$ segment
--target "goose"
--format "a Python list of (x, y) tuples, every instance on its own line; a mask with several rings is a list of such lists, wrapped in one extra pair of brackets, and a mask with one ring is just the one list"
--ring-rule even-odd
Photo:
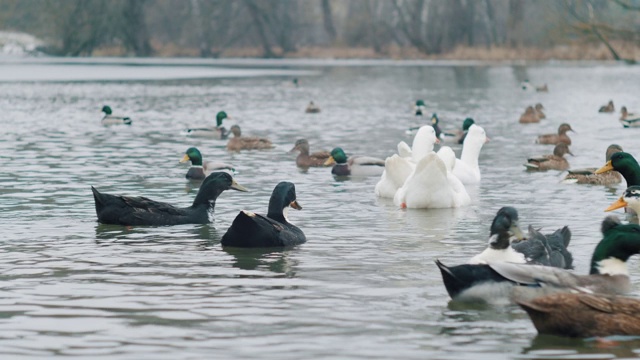
[(474, 124), (470, 126), (467, 136), (464, 141), (460, 159), (456, 159), (453, 169), (453, 173), (464, 185), (480, 183), (481, 178), (480, 169), (478, 163), (479, 154), (484, 144), (490, 140), (486, 135), (485, 130), (479, 126)]
[(178, 208), (167, 203), (156, 201), (143, 197), (131, 197), (101, 193), (92, 186), (97, 216), (100, 223), (130, 226), (151, 225), (206, 224), (210, 222), (210, 216), (213, 212), (216, 200), (223, 191), (230, 189), (241, 191), (249, 191), (234, 180), (231, 175), (225, 172), (214, 172), (204, 180), (191, 206), (182, 208)]

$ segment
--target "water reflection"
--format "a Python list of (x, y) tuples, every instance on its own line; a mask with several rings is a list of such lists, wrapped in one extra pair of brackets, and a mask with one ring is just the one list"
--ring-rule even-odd
[(580, 359), (624, 358), (637, 358), (638, 355), (635, 349), (640, 348), (640, 340), (638, 337), (620, 336), (615, 336), (603, 338), (580, 339), (539, 334), (532, 340), (530, 345), (522, 350), (522, 354), (526, 354), (527, 356), (517, 358), (538, 359), (547, 359), (551, 358), (564, 359), (577, 359), (579, 354)]
[(265, 269), (271, 272), (283, 274), (287, 277), (295, 277), (296, 273), (294, 269), (298, 264), (298, 261), (291, 258), (290, 251), (296, 251), (286, 248), (245, 248), (223, 247), (223, 251), (230, 255), (234, 258), (233, 266), (240, 269), (247, 270)]

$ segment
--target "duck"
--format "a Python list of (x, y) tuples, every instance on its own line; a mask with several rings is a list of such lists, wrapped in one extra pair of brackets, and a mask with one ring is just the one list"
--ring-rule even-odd
[(571, 140), (566, 133), (569, 131), (574, 131), (569, 124), (564, 123), (559, 126), (557, 134), (549, 134), (539, 135), (535, 143), (542, 144), (550, 144), (555, 145), (561, 142), (567, 143), (566, 144), (571, 146)]
[(312, 101), (310, 101), (306, 109), (305, 108), (305, 113), (318, 113), (321, 111), (319, 107)]
[(528, 79), (525, 79), (521, 84), (521, 88), (524, 90), (531, 91), (535, 90), (537, 92), (548, 92), (548, 87), (546, 83), (541, 86), (536, 86), (530, 83)]
[(539, 123), (540, 119), (533, 106), (528, 106), (523, 114), (520, 116), (519, 123)]
[(215, 139), (224, 140), (228, 138), (229, 132), (222, 126), (223, 120), (227, 119), (231, 120), (231, 117), (227, 115), (226, 111), (219, 111), (216, 115), (216, 127), (198, 128), (190, 128), (186, 130), (188, 135), (194, 137), (200, 137), (211, 138)]
[(316, 167), (323, 167), (325, 162), (332, 155), (327, 151), (315, 152), (311, 154), (309, 152), (309, 145), (308, 140), (304, 139), (298, 139), (293, 148), (289, 151), (292, 152), (299, 151), (299, 154), (296, 159), (296, 165), (301, 168)]
[(546, 83), (541, 86), (536, 86), (535, 88), (536, 92), (547, 92), (549, 91), (548, 86)]
[(628, 293), (631, 289), (629, 274), (626, 262), (631, 256), (640, 253), (640, 226), (636, 224), (622, 224), (616, 216), (608, 216), (603, 220), (601, 228), (603, 238), (596, 247), (593, 253), (589, 275), (577, 275), (567, 270), (548, 266), (499, 262), (475, 265), (467, 264), (449, 267), (436, 259), (436, 264), (441, 272), (446, 289), (452, 299), (461, 301), (482, 302), (493, 302), (510, 301), (509, 294), (513, 286), (520, 286), (528, 288), (527, 298), (539, 296), (547, 293), (581, 291), (593, 293), (622, 294)]
[(439, 139), (437, 138), (435, 129), (431, 126), (425, 125), (420, 128), (414, 137), (411, 149), (403, 140), (398, 145), (398, 153), (386, 158), (384, 164), (384, 170), (379, 181), (376, 185), (374, 191), (376, 196), (386, 198), (393, 198), (396, 192), (404, 183), (415, 167), (415, 164), (423, 157), (433, 151), (434, 145), (440, 143)]
[(331, 172), (333, 175), (340, 176), (378, 176), (382, 174), (384, 170), (385, 161), (378, 158), (366, 156), (355, 156), (347, 157), (342, 148), (336, 147), (331, 152), (331, 156), (326, 160), (325, 165), (333, 165)]
[(230, 189), (246, 192), (248, 190), (236, 182), (231, 175), (226, 172), (214, 172), (204, 180), (191, 206), (179, 208), (167, 203), (156, 201), (143, 197), (133, 197), (101, 193), (92, 186), (97, 216), (99, 223), (129, 226), (150, 225), (154, 226), (188, 224), (206, 224), (210, 222), (210, 216), (213, 212), (216, 200), (223, 191)]
[(401, 187), (396, 192), (394, 196), (394, 204), (402, 208), (456, 208), (470, 205), (471, 199), (463, 184), (454, 174), (452, 170), (456, 162), (455, 154), (451, 148), (445, 146), (440, 149), (439, 153), (431, 152), (422, 158), (415, 166), (412, 172)]
[(132, 121), (130, 117), (125, 117), (112, 115), (112, 110), (110, 106), (104, 104), (101, 111), (104, 115), (100, 123), (105, 126), (114, 125), (131, 125)]
[(625, 128), (634, 127), (640, 127), (640, 114), (628, 113), (626, 106), (621, 107), (621, 114), (620, 121)]
[(604, 105), (599, 108), (599, 112), (604, 113), (611, 113), (615, 111), (614, 102), (611, 100), (610, 99), (607, 105)]
[(544, 109), (543, 105), (540, 103), (536, 103), (534, 107), (535, 111), (536, 114), (539, 119), (545, 119), (546, 117), (546, 116), (543, 111)]
[(452, 172), (464, 185), (471, 184), (476, 184), (480, 182), (481, 178), (480, 169), (478, 163), (479, 154), (484, 144), (490, 141), (486, 134), (484, 129), (476, 124), (472, 124), (469, 129), (464, 141), (462, 151), (460, 158), (455, 160), (455, 165)]
[(228, 164), (216, 162), (203, 162), (202, 156), (199, 150), (194, 147), (189, 147), (186, 151), (183, 157), (179, 162), (182, 163), (190, 161), (191, 165), (185, 177), (191, 180), (204, 180), (211, 172), (216, 171), (229, 170), (227, 171), (235, 172), (234, 166)]
[(233, 125), (230, 129), (230, 131), (234, 136), (228, 140), (226, 147), (229, 151), (251, 150), (258, 149), (269, 149), (273, 147), (272, 142), (266, 138), (252, 137), (242, 137), (240, 127), (237, 125)]
[(474, 119), (468, 117), (463, 121), (462, 130), (462, 131), (458, 133), (457, 139), (457, 143), (462, 145), (468, 133), (469, 128), (475, 123)]
[(414, 114), (417, 116), (422, 116), (426, 111), (426, 105), (424, 101), (419, 99), (419, 100), (416, 101), (414, 107)]
[(617, 152), (612, 155), (610, 160), (606, 162), (604, 166), (595, 171), (595, 174), (600, 174), (614, 170), (620, 173), (624, 178), (628, 186), (640, 185), (640, 166), (636, 160), (630, 153), (622, 152)]
[(613, 211), (613, 210), (621, 208), (626, 207), (630, 208), (636, 215), (629, 221), (638, 224), (638, 214), (640, 214), (640, 186), (634, 185), (635, 186), (630, 186), (626, 189), (621, 197), (607, 208), (606, 207), (605, 212)]
[(519, 294), (522, 289), (518, 288), (513, 291), (512, 297), (515, 303), (525, 310), (539, 333), (559, 336), (579, 338), (602, 337), (617, 335), (636, 336), (640, 335), (640, 299), (622, 296), (602, 294), (578, 293), (556, 293), (529, 299)]
[[(569, 169), (567, 174), (563, 180), (564, 183), (590, 184), (595, 185), (612, 185), (620, 183), (622, 180), (622, 175), (616, 171), (609, 171), (604, 173), (596, 174), (595, 171), (599, 169), (595, 167), (593, 168)], [(607, 163), (614, 153), (624, 151), (618, 144), (612, 144), (606, 149), (605, 160)]]
[(560, 143), (555, 146), (553, 154), (533, 157), (529, 157), (524, 165), (529, 170), (538, 171), (555, 170), (559, 170), (563, 171), (569, 169), (569, 164), (567, 160), (564, 156), (566, 154), (573, 155), (566, 143)]
[(512, 207), (501, 207), (497, 213), (492, 222), (490, 229), (489, 243), (487, 248), (482, 252), (469, 260), (467, 264), (486, 264), (490, 262), (501, 261), (506, 261), (518, 263), (526, 263), (526, 258), (524, 254), (515, 250), (511, 245), (512, 238), (520, 240), (524, 240), (524, 235), (519, 226), (519, 219), (517, 210)]
[(289, 222), (286, 216), (285, 212), (290, 207), (299, 210), (303, 209), (297, 201), (295, 187), (294, 183), (283, 181), (276, 185), (269, 201), (268, 212), (266, 216), (254, 213), (244, 210), (239, 212), (232, 224), (222, 237), (221, 242), (222, 246), (240, 247), (245, 248), (268, 247), (278, 247), (291, 246), (305, 243), (306, 239), (305, 234), (297, 227)]
[(573, 257), (570, 251), (567, 249), (571, 239), (571, 232), (568, 226), (558, 229), (551, 234), (544, 235), (539, 231), (533, 228), (533, 226), (529, 225), (527, 239), (521, 241), (515, 240), (511, 245), (515, 250), (526, 255), (527, 263), (532, 264), (536, 264), (566, 269), (573, 269)]

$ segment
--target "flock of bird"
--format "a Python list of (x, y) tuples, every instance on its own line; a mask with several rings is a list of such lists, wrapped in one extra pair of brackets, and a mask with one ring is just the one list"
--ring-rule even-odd
[[(505, 206), (498, 211), (490, 227), (488, 247), (465, 264), (450, 267), (436, 259), (447, 292), (456, 301), (517, 303), (528, 313), (539, 332), (570, 336), (640, 335), (640, 300), (619, 296), (630, 292), (631, 286), (626, 261), (633, 255), (640, 253), (640, 226), (636, 223), (623, 224), (614, 216), (607, 217), (601, 224), (602, 239), (594, 250), (589, 275), (572, 274), (573, 258), (568, 248), (572, 235), (568, 226), (546, 235), (530, 226), (526, 235), (520, 230), (517, 209)], [(297, 152), (296, 165), (302, 168), (332, 166), (331, 173), (336, 176), (380, 176), (374, 190), (376, 196), (391, 199), (398, 208), (450, 208), (468, 206), (472, 200), (464, 186), (481, 182), (479, 154), (489, 139), (483, 128), (470, 118), (465, 119), (460, 130), (441, 130), (438, 116), (434, 112), (428, 124), (407, 129), (407, 133), (414, 134), (412, 145), (400, 140), (396, 153), (384, 159), (367, 156), (348, 156), (342, 148), (311, 153), (307, 139), (298, 139), (290, 152)], [(182, 208), (147, 198), (105, 194), (92, 187), (98, 222), (129, 226), (147, 225), (205, 224), (210, 222), (217, 197), (225, 190), (248, 191), (232, 177), (234, 166), (225, 163), (205, 162), (199, 150), (191, 146), (180, 161), (192, 163), (185, 177), (202, 183), (191, 206)], [(529, 157), (525, 166), (528, 171), (569, 170), (564, 181), (569, 183), (611, 185), (626, 180), (627, 190), (607, 211), (625, 207), (632, 213), (640, 214), (640, 166), (634, 157), (614, 143), (607, 148), (604, 166), (571, 170), (565, 154), (571, 155), (569, 132), (574, 131), (569, 124), (562, 123), (555, 134), (544, 134), (537, 137), (536, 143), (555, 145), (553, 154)], [(222, 246), (241, 247), (275, 247), (301, 244), (307, 241), (303, 231), (287, 220), (287, 208), (300, 209), (293, 183), (282, 181), (272, 191), (266, 216), (241, 210), (221, 239)], [(267, 149), (274, 146), (268, 139), (243, 136), (238, 124), (226, 129), (222, 123), (230, 118), (223, 110), (216, 114), (216, 126), (185, 130), (188, 136), (226, 140), (228, 151)], [(527, 108), (518, 121), (523, 124), (536, 123), (546, 117), (541, 103)], [(113, 116), (110, 106), (103, 106), (103, 125), (131, 125), (131, 118)], [(635, 117), (623, 107), (620, 122), (626, 127), (640, 127), (640, 117)], [(421, 119), (427, 112), (425, 101), (416, 100), (413, 113)], [(463, 144), (459, 159), (448, 143)], [(321, 109), (311, 101), (306, 113), (318, 113)], [(614, 112), (613, 101), (599, 111)], [(538, 87), (525, 84), (539, 91), (548, 91), (548, 86)], [(438, 151), (433, 151), (436, 144), (441, 145)]]

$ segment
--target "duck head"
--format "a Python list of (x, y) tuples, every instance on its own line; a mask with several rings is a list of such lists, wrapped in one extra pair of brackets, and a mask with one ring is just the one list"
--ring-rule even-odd
[(489, 244), (492, 249), (505, 249), (509, 247), (511, 243), (511, 238), (514, 238), (518, 240), (522, 240), (525, 238), (519, 226), (519, 222), (517, 210), (512, 207), (503, 207), (498, 211), (491, 224)]
[(341, 164), (345, 164), (347, 161), (347, 156), (344, 152), (342, 148), (338, 147), (335, 147), (331, 152), (331, 156), (325, 161), (324, 165)]
[(433, 126), (434, 126), (438, 125), (439, 121), (439, 119), (436, 113), (433, 113), (431, 118), (431, 122)]
[(474, 119), (470, 118), (466, 118), (463, 122), (462, 130), (464, 131), (468, 131), (468, 130), (471, 126), (471, 125), (475, 124), (475, 123)]
[(195, 206), (203, 204), (213, 204), (217, 198), (223, 191), (231, 189), (244, 192), (250, 191), (236, 182), (231, 175), (226, 172), (213, 172), (203, 180), (192, 206)]
[(558, 129), (558, 134), (560, 135), (565, 134), (569, 131), (575, 132), (568, 123), (564, 123), (560, 125)]
[(303, 209), (296, 200), (295, 184), (284, 181), (277, 184), (273, 191), (270, 199), (267, 217), (276, 220), (287, 220), (286, 213), (289, 207), (299, 210)]
[(592, 257), (590, 274), (624, 275), (628, 276), (628, 271), (626, 261), (633, 255), (640, 253), (640, 226), (636, 224), (621, 224), (619, 219), (615, 216), (609, 216), (603, 220), (601, 228), (603, 238), (597, 246)]
[(530, 115), (536, 114), (535, 113), (535, 111), (533, 107), (532, 106), (528, 106), (525, 111), (525, 114)]
[(230, 132), (237, 138), (241, 137), (241, 130), (239, 126), (238, 125), (234, 125), (230, 128)]
[(621, 197), (607, 208), (605, 212), (611, 211), (620, 208), (625, 207), (629, 207), (634, 210), (638, 214), (640, 214), (640, 186), (630, 186), (626, 189)]
[(574, 156), (569, 149), (568, 145), (562, 141), (555, 146), (553, 154), (556, 156), (560, 157), (564, 157), (565, 154), (569, 154), (573, 156)]
[(224, 119), (231, 119), (227, 114), (226, 112), (222, 111), (221, 111), (217, 113), (216, 118), (216, 126), (219, 127), (221, 126)]
[(185, 153), (185, 154), (179, 162), (182, 163), (189, 161), (191, 161), (192, 166), (201, 166), (203, 165), (202, 160), (202, 156), (200, 152), (197, 148), (193, 147), (190, 147)]
[(535, 106), (535, 110), (538, 111), (544, 110), (544, 108), (542, 104), (540, 103), (536, 103)]
[(112, 110), (109, 105), (104, 105), (102, 108), (101, 112), (105, 113), (106, 115), (110, 115), (112, 114)]
[(293, 148), (288, 152), (292, 153), (291, 152), (299, 151), (303, 153), (308, 153), (309, 151), (309, 144), (307, 140), (305, 139), (300, 139), (298, 140), (297, 140)]
[(610, 160), (606, 162), (606, 164), (594, 172), (597, 174), (613, 170), (620, 172), (624, 176), (628, 186), (635, 185), (640, 185), (640, 166), (636, 160), (631, 154), (624, 152), (617, 152), (612, 155)]
[(627, 116), (628, 115), (628, 111), (626, 107), (627, 106), (622, 106), (621, 109), (621, 114), (623, 118)]

